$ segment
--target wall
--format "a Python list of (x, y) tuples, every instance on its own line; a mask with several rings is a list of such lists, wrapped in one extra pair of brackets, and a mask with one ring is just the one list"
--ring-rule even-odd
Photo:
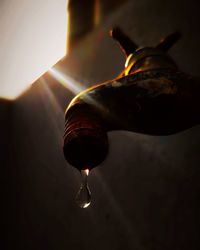
[[(98, 168), (93, 170), (89, 178), (89, 183), (92, 191), (93, 199), (91, 206), (87, 209), (83, 210), (77, 207), (74, 201), (74, 197), (79, 185), (79, 173), (65, 162), (62, 152), (62, 134), (64, 122), (63, 111), (74, 95), (46, 74), (35, 83), (32, 88), (16, 101), (12, 110), (12, 135), (10, 141), (12, 148), (12, 154), (8, 170), (9, 198), (7, 215), (10, 228), (5, 237), (5, 249), (45, 249), (52, 250), (56, 249), (87, 250), (111, 249), (115, 250), (122, 249), (158, 249), (169, 250), (200, 249), (199, 230), (199, 204), (198, 200), (200, 188), (199, 176), (200, 154), (199, 156), (200, 127), (196, 127), (176, 135), (165, 137), (146, 136), (128, 132), (121, 131), (109, 133), (110, 153), (105, 162)], [(170, 52), (182, 70), (195, 75), (199, 74), (200, 43), (198, 1), (193, 1), (191, 5), (186, 1), (175, 1), (141, 0), (139, 1), (129, 1), (119, 9), (115, 10), (103, 23), (78, 44), (68, 57), (56, 66), (60, 71), (70, 75), (80, 81), (86, 87), (98, 82), (104, 81), (117, 75), (123, 66), (124, 59), (116, 44), (108, 36), (108, 31), (111, 26), (119, 25), (140, 45), (155, 45), (161, 37), (177, 29), (182, 32), (183, 37)]]

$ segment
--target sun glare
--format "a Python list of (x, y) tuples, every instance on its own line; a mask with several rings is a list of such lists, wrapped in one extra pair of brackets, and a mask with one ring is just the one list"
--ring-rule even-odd
[(48, 69), (50, 70), (48, 71), (50, 75), (54, 77), (58, 82), (68, 89), (73, 93), (76, 95), (77, 94), (84, 90), (83, 87), (81, 87), (80, 83), (75, 80), (69, 76), (66, 75), (62, 73), (55, 68), (50, 68), (52, 69)]
[(37, 0), (33, 1), (21, 0), (10, 0), (0, 4), (1, 25), (0, 23), (1, 38), (0, 55), (1, 55), (0, 70), (0, 97), (12, 100), (16, 98), (21, 94), (42, 75), (66, 55), (67, 49), (66, 42), (68, 23), (67, 7), (68, 1), (64, 0), (47, 0), (43, 1)]

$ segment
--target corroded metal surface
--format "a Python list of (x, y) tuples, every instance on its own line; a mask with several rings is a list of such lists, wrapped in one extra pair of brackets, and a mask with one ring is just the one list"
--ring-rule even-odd
[[(91, 166), (94, 167), (103, 161), (108, 150), (105, 133), (99, 133), (94, 124), (99, 124), (100, 131), (126, 130), (151, 135), (170, 135), (187, 129), (199, 123), (199, 100), (195, 94), (200, 88), (194, 79), (190, 76), (180, 71), (173, 60), (166, 52), (178, 38), (175, 33), (162, 40), (156, 47), (149, 47), (137, 49), (137, 46), (125, 35), (119, 29), (115, 29), (113, 33), (115, 39), (117, 39), (127, 59), (125, 67), (120, 76), (113, 80), (97, 85), (82, 92), (74, 98), (68, 107), (66, 113), (66, 122), (65, 126), (68, 132), (64, 137), (64, 153), (67, 160), (70, 159), (70, 163), (77, 167), (77, 158), (80, 159), (79, 169), (87, 162), (81, 163), (82, 155), (88, 155), (88, 151), (91, 147), (88, 146), (87, 140), (91, 140), (91, 136), (101, 151), (96, 150), (93, 154), (98, 160)], [(83, 149), (79, 155), (76, 149), (81, 148), (79, 144), (73, 144), (73, 150), (69, 149), (69, 142), (77, 141), (77, 137), (83, 138), (81, 146)], [(74, 133), (73, 131), (83, 130), (85, 129), (87, 133)], [(72, 124), (74, 119), (79, 120), (75, 127)], [(85, 118), (92, 123), (85, 126)], [(88, 132), (88, 126), (92, 132)], [(89, 156), (87, 160), (89, 165)], [(98, 138), (95, 133), (99, 134)]]

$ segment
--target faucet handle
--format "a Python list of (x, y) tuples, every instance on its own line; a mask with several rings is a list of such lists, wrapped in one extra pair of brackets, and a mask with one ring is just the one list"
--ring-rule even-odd
[(117, 41), (120, 47), (124, 54), (125, 54), (126, 58), (131, 54), (138, 48), (137, 44), (134, 43), (122, 30), (118, 27), (114, 27), (110, 32), (110, 36)]
[(155, 47), (157, 48), (165, 52), (167, 52), (181, 37), (181, 33), (179, 31), (175, 31), (177, 32), (172, 33), (161, 40), (159, 44)]

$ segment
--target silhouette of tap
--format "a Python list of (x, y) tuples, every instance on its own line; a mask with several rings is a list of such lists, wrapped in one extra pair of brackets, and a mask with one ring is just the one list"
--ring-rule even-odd
[(167, 52), (180, 37), (178, 32), (172, 34), (161, 40), (157, 46), (140, 48), (126, 35), (119, 28), (115, 28), (111, 31), (111, 35), (119, 44), (126, 57), (125, 67), (118, 77), (105, 83), (100, 84), (86, 90), (77, 95), (72, 101), (66, 110), (65, 119), (64, 145), (63, 149), (66, 160), (72, 165), (78, 169), (91, 169), (100, 164), (107, 157), (109, 146), (107, 132), (114, 130), (126, 130), (151, 135), (168, 135), (176, 133), (192, 127), (200, 123), (200, 84), (199, 79), (191, 76), (180, 71), (174, 61), (167, 53)]

